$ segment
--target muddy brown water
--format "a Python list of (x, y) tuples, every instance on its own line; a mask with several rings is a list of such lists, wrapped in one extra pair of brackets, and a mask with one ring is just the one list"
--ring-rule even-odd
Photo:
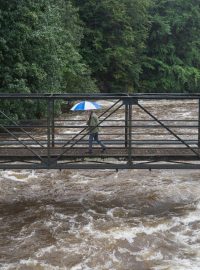
[[(168, 170), (154, 170), (150, 172), (146, 170), (125, 170), (117, 172), (111, 170), (97, 171), (54, 170), (50, 171), (41, 170), (33, 171), (28, 170), (14, 171), (0, 171), (0, 270), (47, 270), (150, 270), (193, 270), (200, 269), (200, 171)], [(196, 116), (196, 104), (190, 103), (182, 107), (174, 103), (164, 102), (159, 106), (149, 103), (145, 105), (151, 108), (160, 117), (167, 119), (171, 113), (176, 114), (185, 119)], [(122, 117), (122, 112), (119, 112), (115, 119)]]

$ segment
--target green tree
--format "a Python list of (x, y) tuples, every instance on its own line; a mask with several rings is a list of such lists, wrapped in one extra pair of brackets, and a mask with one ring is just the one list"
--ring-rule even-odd
[[(90, 71), (88, 67), (84, 62), (79, 52), (80, 41), (83, 35), (77, 11), (72, 5), (70, 1), (60, 0), (12, 0), (8, 1), (0, 0), (0, 58), (1, 62), (0, 67), (0, 92), (34, 93), (52, 92), (92, 91), (96, 87), (90, 76)], [(1, 104), (1, 108), (5, 108), (8, 114), (11, 114), (14, 119), (29, 117), (40, 114), (44, 108), (42, 105), (36, 106), (27, 101), (22, 106), (17, 104)]]
[(65, 8), (61, 10), (62, 16), (63, 28), (65, 33), (65, 37), (63, 41), (63, 45), (62, 47), (64, 51), (63, 55), (65, 56), (63, 63), (64, 63), (63, 68), (63, 81), (61, 89), (62, 92), (74, 92), (78, 93), (89, 92), (97, 92), (97, 88), (94, 80), (91, 79), (91, 71), (88, 65), (85, 63), (83, 58), (80, 53), (80, 47), (84, 29), (78, 13), (78, 9), (73, 6), (72, 2), (68, 0), (64, 0), (65, 2)]
[(147, 44), (147, 49), (146, 56), (143, 61), (143, 74), (141, 77), (141, 91), (146, 92), (190, 92), (199, 91), (200, 81), (200, 6), (198, 1), (193, 0), (189, 1), (185, 0), (154, 0), (151, 9), (151, 27)]
[(148, 28), (148, 13), (147, 15), (148, 0), (124, 0), (120, 1), (116, 0), (75, 0), (76, 4), (79, 8), (80, 17), (83, 21), (85, 26), (84, 37), (81, 44), (82, 50), (81, 52), (84, 59), (90, 67), (92, 71), (92, 76), (96, 79), (99, 89), (103, 92), (132, 92), (138, 84), (140, 71), (141, 71), (141, 60)]

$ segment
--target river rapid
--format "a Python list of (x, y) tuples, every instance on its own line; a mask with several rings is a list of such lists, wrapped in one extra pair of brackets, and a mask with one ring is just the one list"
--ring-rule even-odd
[[(168, 170), (125, 170), (117, 172), (110, 170), (93, 171), (55, 170), (39, 170), (35, 171), (27, 170), (14, 171), (0, 171), (0, 270), (7, 270), (189, 270), (200, 270), (200, 171)], [(169, 117), (171, 113), (190, 119), (196, 117), (197, 105), (189, 102), (187, 106), (183, 106), (163, 101), (160, 106), (155, 107), (153, 103), (148, 103), (149, 108), (153, 108), (155, 113), (162, 118)], [(116, 118), (123, 116), (120, 111)]]

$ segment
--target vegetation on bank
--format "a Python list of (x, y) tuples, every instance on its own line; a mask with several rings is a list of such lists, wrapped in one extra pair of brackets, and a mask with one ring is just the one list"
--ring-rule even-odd
[[(198, 92), (200, 84), (200, 6), (197, 0), (73, 0), (14, 0), (8, 1), (0, 0), (0, 92), (34, 93), (49, 92), (54, 93), (73, 92)], [(41, 115), (43, 104), (36, 105), (29, 103), (25, 103), (21, 106), (1, 102), (1, 108), (15, 119)]]

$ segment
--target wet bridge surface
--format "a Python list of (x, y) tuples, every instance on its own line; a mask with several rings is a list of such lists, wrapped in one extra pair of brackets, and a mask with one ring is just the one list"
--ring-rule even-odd
[[(8, 102), (13, 107), (15, 102), (23, 104), (30, 101), (34, 104), (42, 104), (45, 109), (44, 117), (40, 120), (32, 119), (20, 119), (16, 123), (11, 116), (0, 110), (0, 169), (200, 169), (200, 117), (199, 94), (188, 95), (174, 94), (145, 94), (129, 95), (123, 94), (67, 95), (43, 94), (45, 95), (0, 94), (1, 102)], [(94, 100), (102, 104), (102, 110), (98, 111), (100, 131), (100, 137), (106, 146), (106, 150), (102, 153), (100, 148), (94, 144), (92, 154), (88, 154), (88, 133), (86, 123), (88, 117), (86, 112), (69, 112), (55, 117), (55, 111), (58, 106), (69, 106), (81, 100)]]

